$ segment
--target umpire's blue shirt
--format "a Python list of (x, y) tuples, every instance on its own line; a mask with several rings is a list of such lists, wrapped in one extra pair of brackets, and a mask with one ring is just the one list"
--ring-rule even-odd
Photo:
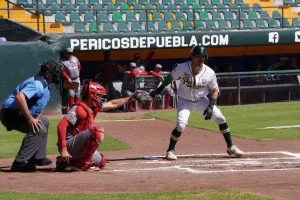
[(24, 95), (28, 98), (27, 102), (28, 106), (30, 112), (33, 117), (38, 117), (42, 111), (46, 106), (47, 105), (50, 98), (50, 89), (49, 85), (45, 79), (41, 77), (40, 78), (47, 84), (44, 86), (41, 81), (35, 79), (35, 77), (31, 77), (19, 84), (14, 91), (3, 104), (1, 108), (6, 108), (15, 110), (19, 109), (19, 108), (15, 99), (15, 96), (20, 92), (24, 93)]

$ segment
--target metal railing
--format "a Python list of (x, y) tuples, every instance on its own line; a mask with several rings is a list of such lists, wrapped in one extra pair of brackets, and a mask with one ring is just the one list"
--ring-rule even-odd
[[(272, 29), (264, 22), (264, 27), (254, 27), (252, 22), (254, 19), (244, 17), (245, 13), (247, 15), (248, 10), (253, 10), (253, 7), (245, 8), (240, 7), (234, 8), (185, 8), (167, 9), (169, 8), (161, 9), (134, 9), (134, 13), (140, 13), (140, 18), (142, 13), (144, 19), (124, 21), (125, 22), (132, 22), (136, 21), (142, 23), (144, 23), (145, 27), (142, 31), (150, 32), (157, 31), (161, 32), (178, 31), (208, 31), (212, 30), (216, 31), (221, 30), (229, 30), (236, 29), (234, 30), (259, 29)], [(38, 16), (42, 13), (43, 19), (43, 33), (46, 33), (45, 24), (55, 22), (45, 22), (45, 14), (60, 12), (64, 13), (65, 15), (74, 12), (80, 13), (89, 12), (93, 12), (95, 17), (93, 22), (88, 22), (82, 21), (78, 22), (70, 20), (71, 21), (57, 21), (54, 23), (60, 23), (70, 25), (78, 23), (95, 23), (97, 28), (96, 32), (121, 32), (118, 30), (108, 31), (102, 30), (104, 31), (99, 30), (99, 25), (106, 22), (113, 23), (119, 21), (112, 21), (107, 18), (103, 19), (99, 18), (100, 13), (111, 14), (117, 11), (121, 13), (129, 13), (133, 11), (132, 9), (110, 9), (106, 7), (101, 10), (95, 10), (91, 8), (87, 10), (81, 9), (68, 9), (64, 8), (58, 9), (50, 9), (39, 3), (39, 1), (35, 0), (35, 5), (33, 9), (27, 8), (22, 8), (8, 0), (7, 1), (8, 9), (0, 9), (1, 10), (7, 10), (8, 19), (9, 17), (10, 19), (12, 10), (24, 10), (36, 16), (36, 21), (39, 32), (40, 30), (40, 20)], [(262, 11), (266, 11), (269, 9), (278, 9), (281, 13), (281, 18), (276, 17), (275, 20), (278, 20), (280, 25), (277, 24), (279, 28), (290, 28), (285, 23), (285, 19), (290, 19), (288, 13), (285, 9), (298, 6), (285, 6), (261, 7)], [(222, 28), (218, 23), (221, 21), (225, 21), (238, 20), (238, 27), (231, 28), (227, 25), (228, 28)], [(163, 19), (160, 14), (167, 12), (174, 13), (182, 16), (185, 18), (183, 19), (176, 20), (172, 17), (168, 19)], [(173, 23), (173, 21), (183, 21), (183, 25), (177, 24), (178, 28), (174, 30), (168, 30), (167, 22)], [(162, 30), (152, 29), (155, 22), (164, 22), (164, 29)], [(208, 13), (212, 16), (212, 19), (201, 19), (200, 14), (201, 11)], [(214, 19), (214, 15), (213, 11), (217, 11), (224, 14), (224, 19), (220, 18)], [(231, 16), (234, 12), (236, 16), (232, 16), (232, 19), (226, 19), (224, 11), (231, 11)], [(150, 13), (154, 18), (153, 13), (159, 12), (158, 19), (149, 19)], [(9, 5), (13, 5), (21, 8), (9, 8)], [(212, 27), (207, 27), (207, 22), (212, 23)], [(249, 27), (245, 26), (244, 22), (248, 22)], [(21, 22), (26, 25), (27, 22)], [(271, 20), (273, 16), (269, 16)], [(189, 25), (189, 27), (185, 27), (185, 25)], [(256, 11), (261, 14), (259, 10)], [(189, 12), (193, 14), (186, 14)], [(133, 31), (127, 30), (130, 32), (135, 32)], [(121, 23), (124, 20), (120, 20)], [(244, 21), (249, 20), (251, 21)]]

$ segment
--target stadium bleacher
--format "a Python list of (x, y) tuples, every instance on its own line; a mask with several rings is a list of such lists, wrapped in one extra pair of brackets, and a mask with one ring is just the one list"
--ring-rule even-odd
[[(280, 8), (270, 8), (273, 4), (272, 0), (262, 2), (259, 0), (38, 0), (39, 9), (45, 10), (39, 12), (44, 14), (46, 23), (61, 23), (63, 27), (62, 32), (101, 32), (99, 33), (108, 32), (158, 32), (181, 31), (199, 31), (240, 30), (268, 29), (282, 27), (287, 28), (300, 28), (300, 24), (298, 12), (293, 12), (292, 8), (284, 9), (284, 17)], [(15, 0), (19, 5), (23, 5), (26, 8), (36, 8), (36, 0)], [(293, 6), (300, 4), (300, 0), (284, 0), (284, 4), (289, 4)]]

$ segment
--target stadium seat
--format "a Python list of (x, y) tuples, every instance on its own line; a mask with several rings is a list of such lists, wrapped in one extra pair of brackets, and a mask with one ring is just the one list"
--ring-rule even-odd
[(209, 4), (206, 4), (205, 7), (205, 11), (208, 12), (213, 12), (214, 8), (213, 9), (213, 5)]
[(181, 12), (176, 12), (176, 19), (177, 21), (186, 20), (186, 19), (183, 13)]
[[(47, 5), (56, 4), (58, 4), (57, 0), (47, 0), (46, 3), (47, 1)], [(19, 2), (19, 0), (17, 1)], [(19, 4), (20, 3), (18, 3), (18, 4)]]
[(164, 20), (166, 21), (170, 21), (174, 20), (171, 12), (166, 12), (168, 11), (164, 12)]
[(212, 19), (215, 20), (221, 20), (221, 16), (219, 12), (215, 11), (210, 12), (212, 13)]
[(207, 29), (212, 30), (216, 30), (217, 28), (216, 29), (214, 21), (210, 20), (208, 20), (207, 22), (206, 20), (206, 25)]
[(190, 11), (188, 11), (187, 14), (187, 19), (190, 20), (196, 20), (196, 16), (194, 16), (194, 13)]
[(78, 22), (82, 22), (82, 21), (79, 15), (78, 16), (78, 12), (71, 12), (70, 15), (70, 22), (74, 23)]
[(223, 4), (230, 5), (228, 4), (232, 4), (232, 0), (223, 0)]
[(75, 0), (75, 4), (78, 5), (82, 4), (86, 4), (85, 1), (86, 0)]
[(282, 19), (282, 18), (281, 14), (277, 11), (273, 11), (272, 16), (273, 19)]
[(237, 13), (239, 10), (239, 9), (236, 4), (230, 4), (229, 7), (230, 11), (235, 12)]
[(181, 12), (187, 12), (189, 10), (189, 6), (186, 4), (181, 4), (180, 7)]
[[(170, 0), (162, 0), (162, 4), (167, 5), (168, 5), (172, 4), (172, 1)], [(175, 4), (173, 4), (173, 5), (174, 5)]]
[(61, 12), (60, 9), (61, 11), (61, 7), (57, 4), (51, 4), (50, 7), (51, 12), (54, 14), (58, 13), (56, 12)]
[(221, 3), (220, 0), (211, 0), (211, 4), (216, 5), (220, 4)]
[(199, 0), (199, 4), (209, 4), (208, 0)]
[(117, 26), (117, 30), (120, 32), (125, 32), (125, 33), (129, 32), (128, 25), (127, 27), (126, 23), (123, 22), (119, 22)]
[(168, 30), (169, 32), (169, 29), (165, 21), (160, 21), (158, 24), (158, 30), (167, 32)]
[(218, 12), (225, 12), (226, 11), (226, 7), (225, 4), (218, 4), (217, 7)]
[(147, 21), (146, 12), (142, 11), (141, 13), (140, 11), (139, 17), (139, 21), (142, 22), (146, 22)]
[(44, 4), (40, 3), (38, 3), (38, 7), (39, 5), (38, 9), (38, 13), (42, 14), (46, 9), (46, 6)]
[(269, 27), (264, 23), (264, 21), (262, 19), (257, 19), (256, 22), (256, 28), (261, 29), (265, 29)]
[(175, 5), (179, 5), (184, 4), (184, 1), (182, 0), (175, 0)]
[(261, 6), (257, 3), (254, 3), (253, 6), (253, 10), (256, 11), (261, 11), (262, 10)]
[(94, 4), (93, 7), (94, 14), (97, 15), (99, 13), (104, 11), (104, 9), (101, 4)]
[(107, 32), (116, 32), (114, 28), (110, 22), (106, 22), (105, 24), (104, 22), (103, 29), (106, 33)]
[(270, 19), (270, 17), (267, 11), (261, 11), (260, 14), (261, 15), (261, 19)]
[(245, 14), (242, 10), (240, 13), (239, 19), (242, 20), (247, 19)]
[(143, 11), (142, 8), (141, 4), (135, 4), (134, 7), (134, 11), (135, 13), (139, 13)]
[(195, 29), (198, 30), (206, 31), (210, 29), (207, 29), (201, 21), (197, 20), (196, 22), (195, 20)]
[(246, 19), (244, 21), (244, 29), (253, 29), (254, 27), (251, 21), (252, 20)]
[(120, 9), (122, 13), (126, 13), (130, 12), (130, 8), (129, 8), (128, 4), (121, 4), (120, 7)]
[(249, 4), (241, 4), (241, 10), (246, 11), (250, 11), (250, 9)]
[(72, 4), (66, 4), (65, 7), (66, 13), (69, 14), (74, 11), (76, 11), (74, 5)]
[(239, 5), (244, 3), (243, 0), (235, 0), (235, 4)]
[(181, 28), (178, 22), (179, 21), (172, 21), (172, 30), (175, 31), (181, 31)]
[(227, 22), (224, 20), (220, 20), (219, 23), (219, 28), (222, 30), (226, 30), (230, 29), (228, 26)]
[(136, 32), (144, 32), (146, 31), (142, 29), (140, 24), (138, 23), (140, 22), (134, 21), (136, 22), (132, 22), (131, 27), (131, 31)]
[(156, 11), (159, 12), (164, 12), (162, 11), (166, 10), (163, 4), (156, 4)]
[(93, 13), (92, 12), (88, 12), (84, 14), (84, 21), (90, 23), (91, 22), (95, 22), (95, 18)]
[(89, 0), (89, 4), (92, 5), (99, 4), (99, 0)]
[[(283, 27), (286, 28), (291, 28), (292, 27), (288, 20), (284, 18), (283, 21)], [(283, 19), (280, 19), (280, 23), (282, 20)]]
[(82, 14), (84, 14), (90, 10), (89, 6), (86, 4), (80, 4), (79, 7), (79, 12), (80, 16)]
[(127, 3), (129, 5), (133, 5), (137, 4), (136, 1), (137, 0), (128, 0)]
[(150, 0), (149, 3), (152, 3), (150, 4), (155, 5), (160, 4), (159, 0)]
[(90, 31), (87, 31), (84, 24), (82, 23), (76, 23), (75, 26), (75, 32), (86, 33)]
[(113, 12), (112, 19), (113, 22), (119, 22), (123, 21), (121, 14), (122, 13), (115, 11), (117, 12)]
[(271, 28), (280, 28), (280, 27), (277, 23), (275, 19), (268, 19), (268, 26)]
[(193, 6), (192, 6), (195, 11), (195, 12), (200, 11), (202, 11), (202, 6), (199, 4), (193, 4)]
[(158, 32), (158, 31), (155, 27), (153, 23), (150, 21), (148, 21), (146, 29), (148, 32)]
[(185, 21), (183, 21), (183, 29), (186, 30), (193, 30), (194, 28), (191, 23), (191, 21), (187, 20)]
[(257, 15), (255, 11), (249, 11), (249, 19), (254, 19), (252, 20), (258, 19)]
[(161, 15), (160, 12), (153, 12), (153, 21), (162, 21), (163, 20)]
[(125, 0), (116, 0), (116, 3), (117, 5), (126, 4)]
[[(89, 27), (89, 31), (92, 32), (97, 32), (97, 23), (90, 23)], [(98, 30), (99, 30), (99, 29), (98, 28)]]
[(292, 21), (292, 26), (298, 28), (300, 27), (300, 22), (298, 18), (293, 18)]
[(148, 3), (145, 3), (145, 9), (149, 12), (153, 12), (154, 10), (153, 5)]
[(200, 11), (199, 13), (200, 17), (200, 20), (209, 20), (208, 13), (204, 11)]
[(73, 23), (68, 22), (66, 19), (65, 14), (61, 12), (57, 12), (55, 16), (55, 22), (57, 22), (61, 23), (65, 26), (68, 26), (72, 24)]
[(133, 22), (137, 21), (136, 17), (135, 16), (132, 12), (128, 12), (126, 15), (126, 21), (129, 22)]
[(108, 4), (107, 7), (107, 11), (109, 14), (113, 14), (115, 12), (119, 12), (115, 10), (117, 9), (116, 8), (114, 4)]
[(240, 27), (241, 29), (240, 24), (239, 20), (231, 20), (231, 29), (240, 29)]
[(146, 5), (144, 4), (148, 3), (148, 0), (139, 0), (139, 3), (142, 5)]
[(112, 0), (102, 0), (102, 4), (104, 5), (108, 5), (112, 4)]
[(100, 12), (97, 17), (98, 17), (98, 21), (101, 22), (108, 22), (109, 21), (108, 16), (105, 12)]
[(72, 4), (71, 0), (61, 0), (61, 4), (67, 5), (68, 4)]
[(168, 11), (172, 12), (177, 11), (177, 7), (173, 4), (168, 4), (167, 9)]
[(224, 13), (224, 17), (226, 20), (230, 20), (234, 19), (232, 13), (233, 12), (225, 11)]

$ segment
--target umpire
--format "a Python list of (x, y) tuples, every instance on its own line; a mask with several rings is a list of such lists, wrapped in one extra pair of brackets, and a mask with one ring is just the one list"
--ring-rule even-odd
[(54, 61), (48, 61), (42, 64), (39, 73), (34, 76), (29, 78), (18, 85), (11, 95), (6, 99), (2, 106), (1, 113), (1, 121), (8, 131), (16, 130), (26, 134), (24, 138), (20, 149), (11, 167), (11, 171), (18, 172), (31, 172), (36, 171), (36, 165), (41, 166), (49, 165), (53, 162), (46, 157), (47, 137), (48, 135), (49, 121), (45, 116), (41, 116), (41, 113), (48, 103), (50, 96), (50, 83), (58, 84), (60, 81), (60, 64)]

